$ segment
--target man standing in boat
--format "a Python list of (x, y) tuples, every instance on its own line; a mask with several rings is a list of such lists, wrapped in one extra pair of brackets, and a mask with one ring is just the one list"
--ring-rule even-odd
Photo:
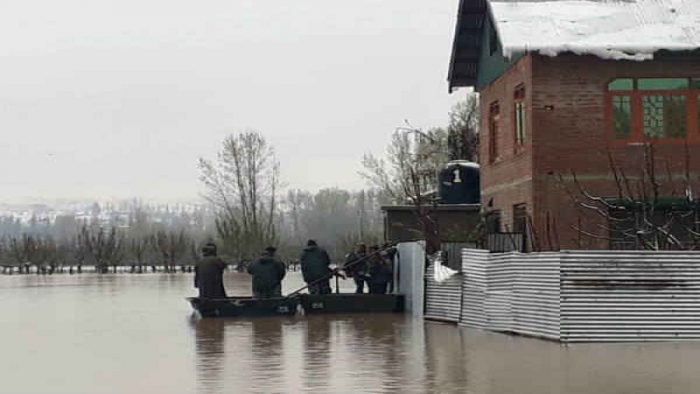
[(369, 279), (368, 277), (369, 294), (386, 294), (388, 285), (393, 276), (392, 267), (389, 261), (380, 252), (378, 245), (374, 245), (369, 248), (369, 253), (371, 256), (368, 260), (368, 269)]
[(327, 251), (318, 246), (315, 240), (308, 240), (307, 246), (302, 253), (300, 259), (303, 278), (309, 287), (309, 294), (331, 294), (330, 279), (330, 275), (333, 271), (330, 268), (331, 261)]
[(252, 288), (254, 298), (266, 298), (281, 297), (281, 282), (286, 274), (286, 267), (275, 255), (276, 247), (268, 246), (262, 256), (250, 265), (247, 270), (252, 277)]
[(217, 246), (213, 243), (207, 243), (202, 248), (202, 253), (203, 257), (195, 266), (194, 287), (199, 289), (199, 298), (226, 298), (226, 295), (223, 282), (223, 273), (226, 267), (226, 263), (217, 256)]
[(361, 243), (356, 246), (356, 250), (352, 252), (346, 257), (346, 261), (343, 269), (348, 276), (352, 276), (356, 285), (356, 294), (360, 294), (364, 293), (364, 289), (367, 276), (366, 277), (367, 269), (367, 262), (364, 260), (367, 255), (367, 249), (365, 243)]

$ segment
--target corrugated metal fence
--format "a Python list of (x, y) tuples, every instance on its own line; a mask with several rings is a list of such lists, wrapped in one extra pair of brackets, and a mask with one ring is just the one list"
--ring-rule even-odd
[(464, 291), (463, 310), (461, 324), (496, 331), (517, 333), (558, 340), (560, 335), (559, 327), (560, 307), (559, 272), (559, 260), (556, 253), (523, 254), (519, 253), (493, 254), (484, 251), (464, 249), (463, 253), (464, 263), (463, 287)]
[(434, 266), (432, 263), (427, 270), (426, 279), (425, 306), (425, 311), (424, 315), (426, 319), (445, 321), (457, 323), (460, 318), (462, 303), (462, 287), (461, 289), (462, 278), (462, 274), (457, 274), (451, 277), (446, 281), (439, 283), (434, 280)]
[[(494, 254), (484, 250), (463, 249), (463, 273), (440, 285), (432, 280), (432, 268), (428, 273), (426, 284), (426, 317), (454, 321), (458, 315), (460, 324), (489, 330), (522, 334), (569, 342), (700, 340), (700, 252), (598, 251), (571, 251), (523, 254), (519, 253)], [(461, 284), (456, 284), (457, 278), (462, 280)]]
[(696, 340), (700, 339), (700, 253), (678, 252), (614, 251), (590, 251), (578, 252), (561, 252), (561, 289), (562, 293), (561, 328), (561, 341), (570, 342)]

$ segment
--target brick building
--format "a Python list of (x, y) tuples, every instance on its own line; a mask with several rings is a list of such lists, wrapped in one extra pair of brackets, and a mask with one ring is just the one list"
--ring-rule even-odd
[(529, 246), (541, 249), (574, 248), (610, 248), (612, 242), (610, 218), (591, 209), (587, 210), (575, 203), (584, 193), (611, 200), (622, 194), (620, 176), (624, 175), (626, 192), (644, 195), (651, 171), (659, 195), (670, 198), (693, 200), (700, 192), (700, 30), (700, 10), (696, 0), (543, 1), (461, 0), (448, 79), (451, 88), (472, 86), (480, 95), (481, 121), (481, 183), (483, 207), (495, 217), (501, 231), (518, 231), (529, 235)]

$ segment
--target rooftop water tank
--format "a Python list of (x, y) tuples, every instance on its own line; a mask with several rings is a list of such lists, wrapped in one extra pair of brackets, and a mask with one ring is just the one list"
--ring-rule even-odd
[(461, 160), (449, 162), (439, 173), (439, 183), (440, 202), (443, 204), (476, 204), (480, 203), (480, 168), (477, 163)]

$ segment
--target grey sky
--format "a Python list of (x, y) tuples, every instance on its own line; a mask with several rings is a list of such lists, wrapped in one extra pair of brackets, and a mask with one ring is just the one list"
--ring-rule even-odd
[(0, 3), (0, 160), (2, 182), (0, 201), (36, 197), (140, 197), (178, 200), (196, 197), (200, 188), (196, 163), (198, 156), (213, 157), (225, 134), (249, 128), (262, 131), (278, 151), (287, 186), (312, 189), (328, 186), (359, 188), (365, 185), (357, 174), (364, 151), (381, 152), (392, 130), (406, 118), (419, 127), (446, 124), (449, 107), (464, 95), (448, 95), (445, 81), (458, 0), (388, 0), (216, 0), (198, 1), (164, 0), (6, 0)]

